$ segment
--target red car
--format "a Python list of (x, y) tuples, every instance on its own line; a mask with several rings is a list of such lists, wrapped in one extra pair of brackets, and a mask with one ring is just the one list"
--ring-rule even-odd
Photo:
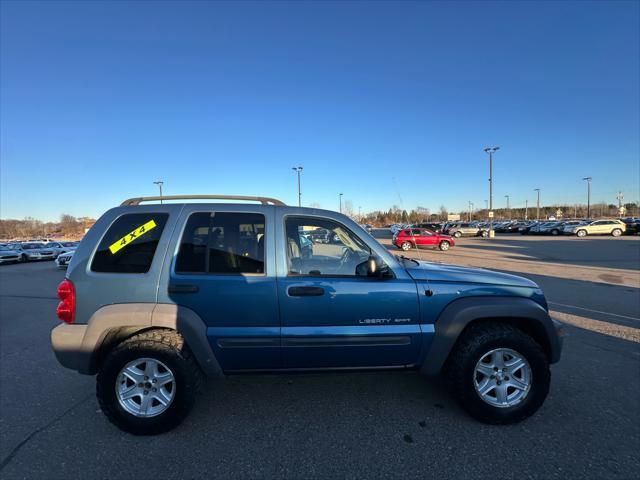
[(394, 245), (406, 251), (412, 248), (427, 247), (438, 248), (444, 252), (455, 245), (453, 238), (449, 235), (439, 234), (427, 229), (421, 228), (414, 228), (412, 229), (404, 229), (400, 231), (394, 236), (393, 241)]

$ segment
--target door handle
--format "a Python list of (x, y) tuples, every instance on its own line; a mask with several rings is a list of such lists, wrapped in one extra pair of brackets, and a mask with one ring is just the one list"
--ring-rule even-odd
[(196, 293), (199, 291), (199, 287), (197, 285), (183, 284), (170, 284), (168, 288), (168, 294), (177, 293)]
[(324, 295), (324, 288), (320, 287), (301, 286), (297, 287), (288, 287), (288, 296), (320, 296)]

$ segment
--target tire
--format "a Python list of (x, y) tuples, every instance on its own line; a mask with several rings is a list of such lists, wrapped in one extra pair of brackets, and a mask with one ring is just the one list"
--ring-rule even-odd
[(612, 230), (611, 235), (615, 237), (618, 237), (622, 235), (622, 230), (617, 228)]
[(22, 254), (19, 261), (22, 263), (24, 263), (28, 262), (28, 258), (26, 254)]
[(442, 251), (445, 251), (449, 250), (450, 246), (450, 243), (447, 241), (441, 241), (439, 245), (439, 249)]
[[(96, 394), (100, 407), (108, 420), (122, 430), (135, 435), (153, 435), (168, 431), (179, 425), (192, 408), (197, 393), (202, 385), (203, 375), (191, 352), (181, 336), (176, 331), (165, 329), (144, 331), (125, 340), (108, 353), (102, 364), (97, 377)], [(149, 404), (151, 409), (164, 408), (160, 412), (149, 416), (137, 415), (128, 410), (136, 407), (135, 400), (131, 399), (126, 405), (119, 399), (118, 388), (126, 388), (125, 382), (133, 382), (132, 388), (136, 388), (135, 381), (121, 373), (124, 368), (136, 362), (145, 363), (145, 360), (155, 362), (168, 370), (173, 376), (169, 387), (158, 387), (158, 392), (169, 392), (170, 398), (167, 402), (167, 406), (163, 406), (155, 399)], [(145, 392), (150, 392), (154, 387), (146, 376)], [(144, 398), (154, 398), (152, 393), (150, 397), (138, 396), (140, 406)], [(167, 375), (163, 370), (159, 375)]]
[(587, 236), (587, 231), (583, 229), (581, 229), (576, 232), (576, 235), (581, 238)]
[(458, 231), (457, 231), (453, 233), (453, 236), (456, 238), (460, 238), (462, 234)]
[(402, 242), (400, 247), (403, 251), (407, 251), (411, 249), (412, 248), (412, 244), (410, 242), (406, 241), (404, 242)]
[(559, 230), (555, 229), (552, 229), (554, 230), (550, 230), (552, 231), (550, 232), (552, 236), (558, 236), (559, 234)]
[[(533, 414), (540, 408), (547, 396), (549, 390), (550, 376), (549, 362), (541, 346), (529, 336), (520, 330), (510, 325), (496, 322), (483, 322), (471, 326), (460, 337), (450, 356), (445, 369), (448, 384), (462, 406), (471, 416), (482, 422), (492, 424), (510, 424), (520, 422)], [(492, 373), (494, 369), (480, 361), (492, 352), (498, 356), (503, 352), (512, 352), (524, 359), (523, 366), (513, 374), (509, 372), (499, 372), (505, 385), (501, 387), (506, 393), (505, 404), (499, 407), (488, 402), (499, 402), (497, 381), (477, 372), (476, 367), (482, 365)], [(476, 382), (495, 382), (485, 396), (488, 400), (483, 399), (477, 389)], [(528, 390), (524, 391), (511, 386), (510, 382), (517, 380), (519, 375), (528, 378), (528, 382), (520, 381), (521, 385), (528, 383)], [(506, 354), (503, 359), (510, 357)], [(513, 396), (513, 400), (508, 399)]]
[(481, 234), (480, 234), (482, 238), (487, 238), (489, 236), (489, 232), (485, 230), (481, 231)]

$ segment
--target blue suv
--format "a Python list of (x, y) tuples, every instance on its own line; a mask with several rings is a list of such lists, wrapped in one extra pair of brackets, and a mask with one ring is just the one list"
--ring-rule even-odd
[[(422, 262), (391, 254), (364, 229), (343, 214), (312, 208), (288, 207), (278, 200), (262, 197), (194, 195), (188, 196), (132, 198), (105, 213), (89, 231), (74, 254), (58, 293), (61, 300), (56, 313), (63, 323), (52, 330), (51, 342), (59, 363), (84, 374), (97, 374), (97, 398), (106, 417), (121, 429), (136, 434), (156, 434), (173, 428), (187, 415), (204, 378), (251, 372), (288, 372), (356, 369), (416, 369), (428, 376), (443, 373), (456, 397), (472, 416), (484, 422), (499, 424), (518, 422), (536, 412), (548, 394), (551, 363), (559, 361), (562, 344), (561, 326), (550, 318), (544, 295), (533, 281), (503, 273)], [(179, 203), (175, 201), (223, 199), (226, 203)], [(328, 235), (332, 242), (319, 241)]]

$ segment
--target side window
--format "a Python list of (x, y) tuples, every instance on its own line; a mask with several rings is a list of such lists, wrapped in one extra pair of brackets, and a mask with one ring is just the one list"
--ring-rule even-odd
[[(357, 266), (367, 261), (371, 253), (370, 248), (358, 237), (343, 225), (330, 220), (308, 217), (287, 217), (285, 221), (287, 259), (289, 275), (317, 275), (340, 276), (355, 276)], [(316, 235), (318, 231), (327, 232), (322, 235)]]
[(137, 213), (123, 215), (116, 220), (106, 232), (100, 243), (92, 261), (91, 270), (95, 272), (108, 273), (145, 273), (149, 271), (158, 244), (169, 215), (165, 213)]
[(265, 219), (262, 214), (248, 213), (217, 212), (192, 213), (187, 222), (183, 234), (175, 266), (176, 273), (244, 274), (264, 274), (264, 241)]

